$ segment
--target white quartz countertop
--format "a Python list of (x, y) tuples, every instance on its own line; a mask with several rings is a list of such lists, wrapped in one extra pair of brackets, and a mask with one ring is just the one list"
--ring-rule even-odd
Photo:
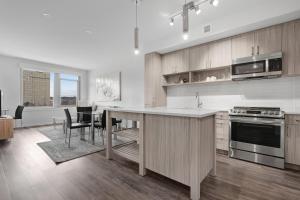
[(290, 115), (300, 115), (300, 110), (296, 110), (292, 111), (286, 111), (285, 114)]
[(209, 116), (214, 115), (219, 111), (217, 110), (203, 109), (202, 108), (198, 109), (197, 108), (193, 109), (189, 108), (185, 109), (179, 108), (156, 107), (155, 108), (137, 107), (106, 107), (105, 109), (109, 111), (124, 112), (138, 113), (149, 114), (163, 115), (170, 116), (189, 117), (197, 118), (201, 118)]

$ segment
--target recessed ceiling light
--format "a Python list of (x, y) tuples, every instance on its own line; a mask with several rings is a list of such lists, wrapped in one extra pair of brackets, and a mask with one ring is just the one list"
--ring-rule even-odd
[(45, 11), (41, 14), (45, 17), (50, 18), (51, 16), (49, 12), (47, 11)]
[(93, 33), (93, 31), (89, 30), (85, 30), (84, 32), (90, 35), (94, 34)]

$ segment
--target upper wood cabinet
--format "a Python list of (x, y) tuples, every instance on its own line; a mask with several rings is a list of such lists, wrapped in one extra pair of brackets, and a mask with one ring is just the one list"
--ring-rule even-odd
[(165, 106), (166, 104), (166, 92), (164, 88), (162, 86), (162, 74), (161, 69), (162, 71), (161, 64), (161, 55), (157, 53), (151, 53), (145, 55), (145, 70), (144, 77), (145, 75), (144, 84), (144, 103), (146, 107), (152, 107)]
[(200, 45), (193, 47), (189, 48), (189, 69), (190, 71), (194, 71), (199, 70), (206, 69), (208, 68), (209, 60), (209, 56), (208, 45)]
[(282, 37), (282, 25), (278, 25), (274, 26), (258, 30), (259, 31), (255, 31), (255, 36), (254, 41), (255, 41), (254, 45), (255, 49), (255, 54), (262, 54), (278, 52), (282, 51), (282, 41), (281, 43)]
[(286, 75), (300, 75), (300, 59), (298, 55), (300, 55), (300, 20), (296, 20), (298, 21), (294, 21), (287, 23), (286, 22), (283, 26), (282, 49), (283, 53), (283, 73)]
[(176, 73), (185, 72), (189, 70), (189, 58), (188, 53), (189, 55), (189, 50), (187, 49), (182, 49), (184, 50), (180, 50), (168, 53), (163, 55), (162, 58), (162, 62), (163, 74), (171, 74)]
[(209, 46), (209, 64), (208, 68), (214, 68), (218, 67), (229, 66), (232, 64), (231, 45), (231, 38), (229, 39), (225, 39), (210, 43)]
[(232, 39), (232, 59), (234, 59), (251, 56), (254, 55), (254, 32), (249, 32), (251, 33), (240, 34), (242, 35), (234, 36)]
[(232, 59), (234, 59), (256, 55), (270, 53), (278, 52), (282, 51), (282, 46), (281, 42), (282, 34), (282, 25), (278, 25), (270, 27), (251, 32), (232, 37)]

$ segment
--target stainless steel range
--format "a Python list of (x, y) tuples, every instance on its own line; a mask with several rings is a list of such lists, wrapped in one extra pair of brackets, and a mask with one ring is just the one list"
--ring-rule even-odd
[(234, 107), (230, 112), (230, 151), (229, 153), (230, 157), (253, 162), (284, 169), (284, 112), (279, 109), (281, 108), (245, 107)]

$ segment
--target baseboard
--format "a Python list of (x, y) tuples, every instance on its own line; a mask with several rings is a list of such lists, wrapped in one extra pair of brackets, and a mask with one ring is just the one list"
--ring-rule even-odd
[(288, 169), (299, 171), (300, 171), (300, 166), (298, 165), (287, 163), (285, 163), (285, 168)]
[(216, 150), (217, 154), (225, 155), (228, 155), (228, 151), (219, 149)]
[[(37, 128), (49, 126), (54, 126), (54, 124), (52, 123), (48, 123), (50, 124), (36, 125), (29, 126), (17, 127), (13, 129), (17, 130), (20, 129), (33, 128)], [(56, 125), (62, 125), (62, 123), (56, 123)]]

